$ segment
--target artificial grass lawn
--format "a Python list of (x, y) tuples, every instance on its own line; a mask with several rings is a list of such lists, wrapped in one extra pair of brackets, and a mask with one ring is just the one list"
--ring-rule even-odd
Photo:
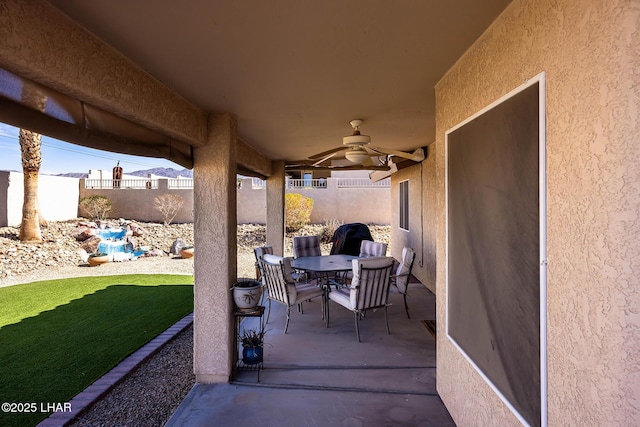
[(40, 412), (41, 403), (65, 403), (136, 350), (193, 310), (193, 277), (184, 275), (120, 275), (114, 276), (85, 277), (37, 282), (0, 288), (0, 403), (36, 403), (36, 413), (12, 413), (0, 412), (0, 426), (23, 426), (34, 425), (51, 414)]

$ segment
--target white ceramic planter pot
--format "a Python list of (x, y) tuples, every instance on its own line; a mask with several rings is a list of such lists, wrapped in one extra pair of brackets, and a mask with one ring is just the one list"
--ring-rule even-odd
[(253, 282), (257, 285), (250, 287), (241, 287), (233, 286), (233, 296), (236, 306), (239, 310), (246, 311), (251, 311), (255, 309), (259, 302), (262, 295), (262, 285), (258, 282)]

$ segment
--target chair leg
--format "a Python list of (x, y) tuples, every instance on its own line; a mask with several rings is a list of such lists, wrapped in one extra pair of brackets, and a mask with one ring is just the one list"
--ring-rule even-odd
[(260, 300), (260, 305), (265, 305), (266, 301), (268, 298), (268, 292), (266, 286), (263, 286), (262, 289), (262, 294)]
[(407, 318), (410, 319), (410, 316), (408, 310), (407, 300), (407, 296), (406, 291), (403, 295), (404, 299), (405, 310), (407, 315)]
[(359, 318), (360, 316), (358, 312), (355, 312), (355, 320), (356, 334), (358, 342), (361, 342), (360, 338), (359, 329)]
[(290, 318), (290, 307), (287, 307), (287, 317), (284, 332), (286, 335), (287, 331)]
[(328, 298), (324, 297), (323, 298), (323, 307), (324, 313), (323, 313), (325, 320), (325, 327), (328, 328), (329, 324), (329, 302)]
[(269, 320), (271, 309), (271, 300), (269, 297), (268, 302), (268, 311), (265, 323), (266, 325), (269, 321)]
[(388, 324), (388, 316), (387, 314), (388, 312), (386, 304), (384, 308), (385, 312), (385, 321), (387, 332), (390, 336), (389, 322)]

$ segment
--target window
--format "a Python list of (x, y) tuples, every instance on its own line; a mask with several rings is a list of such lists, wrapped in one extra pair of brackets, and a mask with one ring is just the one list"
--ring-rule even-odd
[(399, 227), (404, 230), (409, 231), (409, 181), (407, 180), (399, 183)]

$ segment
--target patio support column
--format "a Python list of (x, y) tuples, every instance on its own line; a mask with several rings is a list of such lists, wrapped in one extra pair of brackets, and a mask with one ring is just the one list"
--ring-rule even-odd
[(285, 199), (285, 165), (283, 161), (272, 161), (272, 174), (266, 179), (266, 206), (267, 211), (266, 222), (266, 243), (273, 247), (274, 253), (283, 257), (284, 251), (285, 221), (284, 213)]
[(230, 114), (210, 114), (208, 122), (208, 139), (206, 145), (194, 148), (194, 243), (196, 250), (194, 265), (194, 372), (198, 383), (225, 383), (229, 381), (232, 370), (233, 340), (232, 310), (233, 304), (229, 288), (236, 279), (237, 269), (237, 249), (236, 162), (236, 118)]

